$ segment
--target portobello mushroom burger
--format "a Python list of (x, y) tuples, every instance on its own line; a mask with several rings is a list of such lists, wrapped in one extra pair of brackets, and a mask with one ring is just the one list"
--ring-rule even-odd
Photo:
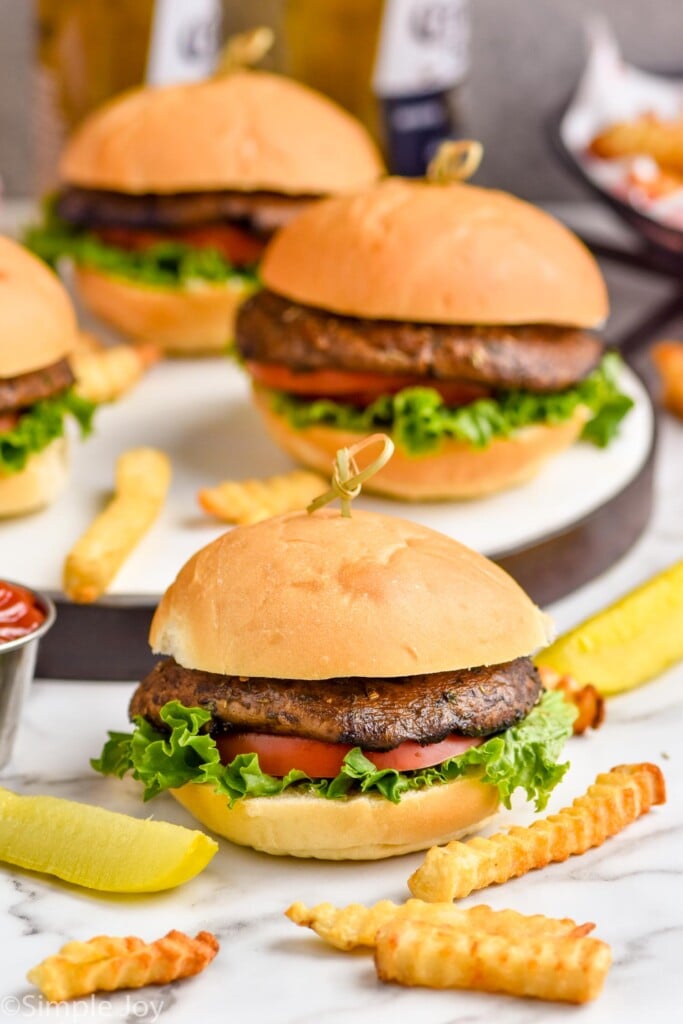
[(254, 400), (273, 439), (298, 462), (325, 471), (336, 450), (378, 430), (391, 434), (398, 452), (368, 486), (377, 493), (405, 500), (473, 498), (514, 486), (534, 476), (546, 461), (580, 438), (602, 447), (610, 442), (633, 402), (620, 388), (618, 356), (608, 352), (593, 329), (602, 325), (608, 313), (607, 291), (595, 259), (569, 230), (543, 211), (511, 195), (462, 183), (388, 179), (358, 194), (326, 200), (312, 207), (278, 233), (266, 251), (260, 271), (265, 288), (245, 302), (237, 317), (236, 344), (253, 384)]
[(220, 351), (232, 340), (234, 314), (241, 301), (258, 287), (258, 264), (265, 245), (274, 232), (318, 197), (353, 191), (367, 186), (383, 172), (382, 160), (366, 131), (354, 118), (325, 97), (285, 77), (261, 71), (236, 70), (205, 81), (135, 89), (115, 98), (87, 118), (67, 143), (59, 167), (62, 186), (47, 205), (44, 223), (27, 232), (27, 245), (53, 265), (65, 257), (74, 264), (77, 290), (88, 308), (126, 335), (178, 354)]
[(228, 532), (193, 556), (164, 595), (154, 617), (149, 638), (154, 650), (164, 656), (137, 688), (130, 703), (133, 733), (112, 733), (94, 767), (105, 774), (131, 774), (143, 784), (145, 800), (167, 789), (209, 829), (235, 842), (272, 854), (329, 859), (375, 859), (419, 850), (472, 832), (519, 788), (541, 808), (568, 766), (557, 762), (576, 713), (559, 691), (544, 693), (530, 655), (550, 641), (550, 621), (504, 571), (484, 557), (441, 534), (402, 519), (354, 510), (350, 517), (325, 508), (314, 513), (296, 512)]

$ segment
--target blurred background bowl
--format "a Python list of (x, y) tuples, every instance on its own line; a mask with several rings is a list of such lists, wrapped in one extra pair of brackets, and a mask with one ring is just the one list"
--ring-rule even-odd
[[(600, 185), (592, 178), (576, 155), (565, 143), (562, 127), (574, 97), (573, 92), (557, 113), (548, 120), (549, 136), (553, 149), (563, 165), (592, 195), (614, 211), (622, 221), (628, 225), (649, 251), (653, 265), (672, 273), (680, 273), (683, 269), (683, 230), (655, 219)], [(681, 78), (680, 72), (670, 74), (660, 73), (663, 77)]]

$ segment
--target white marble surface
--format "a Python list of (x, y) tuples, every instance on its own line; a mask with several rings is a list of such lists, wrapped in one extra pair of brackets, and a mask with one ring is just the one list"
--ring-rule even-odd
[[(661, 765), (669, 782), (670, 800), (600, 849), (469, 898), (464, 905), (487, 901), (494, 906), (596, 921), (596, 934), (611, 944), (615, 961), (600, 1000), (581, 1009), (468, 993), (409, 990), (377, 983), (369, 956), (337, 953), (288, 922), (281, 913), (292, 900), (348, 902), (407, 898), (406, 879), (422, 859), (419, 854), (374, 864), (323, 864), (271, 858), (225, 844), (204, 873), (178, 890), (136, 899), (97, 897), (31, 873), (0, 869), (0, 1020), (43, 1018), (50, 1020), (156, 1020), (159, 1011), (164, 1024), (233, 1020), (245, 1024), (369, 1024), (390, 1020), (395, 1024), (475, 1024), (495, 1018), (498, 1024), (521, 1024), (579, 1019), (585, 1024), (640, 1024), (644, 1010), (654, 1020), (680, 1020), (680, 957), (683, 946), (683, 781), (680, 738), (683, 730), (683, 665), (662, 678), (609, 702), (607, 724), (596, 734), (569, 742), (572, 769), (553, 797), (551, 809), (559, 808), (584, 789), (598, 772), (623, 761), (651, 760)], [(167, 796), (143, 807), (135, 782), (103, 779), (88, 770), (88, 758), (98, 752), (107, 728), (125, 728), (129, 684), (35, 683), (26, 708), (14, 756), (1, 781), (17, 791), (65, 796), (134, 814), (190, 823), (184, 812)], [(72, 938), (86, 939), (96, 933), (138, 934), (152, 940), (174, 926), (192, 932), (207, 927), (219, 936), (222, 950), (204, 975), (180, 984), (49, 1008), (23, 980), (28, 968)], [(683, 554), (683, 427), (668, 419), (663, 423), (655, 514), (650, 528), (634, 550), (607, 574), (552, 609), (564, 629)], [(528, 822), (534, 814), (519, 802), (501, 821)]]

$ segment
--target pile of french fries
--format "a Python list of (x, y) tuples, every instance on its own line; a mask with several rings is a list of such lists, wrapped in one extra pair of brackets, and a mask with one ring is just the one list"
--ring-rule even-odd
[(665, 785), (661, 771), (653, 764), (621, 765), (597, 777), (596, 782), (568, 808), (523, 828), (517, 827), (488, 839), (476, 838), (432, 848), (408, 883), (414, 898), (399, 906), (387, 900), (368, 907), (355, 903), (340, 909), (327, 902), (311, 908), (297, 901), (285, 913), (295, 924), (310, 928), (335, 948), (346, 951), (361, 947), (373, 948), (378, 979), (413, 986), (477, 990), (581, 1004), (597, 997), (604, 984), (612, 959), (609, 945), (590, 935), (594, 923), (577, 924), (574, 920), (523, 915), (513, 910), (495, 911), (485, 905), (462, 909), (452, 902), (490, 884), (500, 884), (524, 873), (598, 845), (656, 805), (665, 802)]
[(449, 903), (431, 903), (414, 898), (401, 906), (385, 901), (368, 908), (355, 904), (338, 910), (327, 903), (310, 909), (297, 902), (285, 912), (294, 923), (310, 928), (336, 948), (348, 950), (361, 946), (373, 948), (379, 980), (426, 987), (472, 989), (580, 1003), (595, 998), (600, 991), (612, 959), (608, 944), (586, 935), (595, 927), (592, 923), (578, 924), (570, 919), (553, 919), (541, 915), (527, 916), (512, 910), (495, 911), (484, 905), (462, 910)]
[(598, 996), (612, 961), (609, 945), (587, 934), (595, 927), (592, 923), (578, 924), (570, 919), (555, 919), (539, 915), (527, 916), (512, 910), (495, 911), (483, 904), (463, 910), (450, 903), (432, 903), (413, 898), (401, 906), (385, 901), (368, 908), (355, 904), (339, 909), (325, 903), (309, 909), (302, 903), (294, 903), (285, 913), (296, 924), (309, 927), (335, 948), (349, 950), (361, 946), (373, 948), (378, 979), (413, 986), (466, 989), (580, 1003)]

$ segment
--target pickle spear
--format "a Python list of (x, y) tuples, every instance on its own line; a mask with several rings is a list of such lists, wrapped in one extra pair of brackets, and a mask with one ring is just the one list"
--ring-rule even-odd
[(56, 876), (65, 881), (91, 889), (119, 893), (147, 893), (172, 888), (187, 881), (203, 870), (218, 849), (218, 844), (202, 832), (165, 822), (139, 819), (94, 806), (49, 796), (21, 796), (0, 787), (0, 860), (28, 869)]
[(631, 689), (658, 675), (683, 658), (683, 560), (655, 576), (613, 604), (560, 637), (549, 647), (537, 655), (535, 663), (572, 676), (582, 683), (591, 683), (604, 695), (610, 695)]

